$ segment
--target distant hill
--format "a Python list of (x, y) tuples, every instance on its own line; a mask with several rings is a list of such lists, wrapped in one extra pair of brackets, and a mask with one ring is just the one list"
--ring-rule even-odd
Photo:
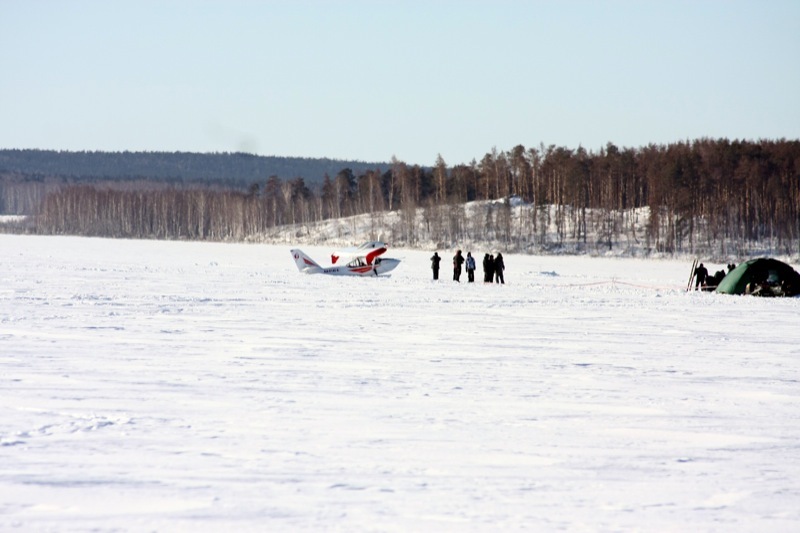
[(350, 161), (321, 158), (309, 158), (261, 156), (244, 153), (141, 152), (58, 151), (30, 149), (0, 149), (0, 173), (15, 173), (27, 175), (60, 176), (89, 180), (104, 179), (152, 179), (163, 180), (229, 182), (240, 186), (264, 181), (271, 176), (277, 176), (284, 180), (302, 177), (308, 185), (321, 183), (326, 174), (332, 177), (347, 167), (357, 176), (368, 170), (389, 170), (391, 163)]

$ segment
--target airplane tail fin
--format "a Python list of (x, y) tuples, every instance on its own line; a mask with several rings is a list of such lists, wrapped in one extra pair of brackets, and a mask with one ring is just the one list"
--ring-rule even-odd
[(292, 249), (291, 252), (296, 265), (300, 272), (311, 273), (319, 273), (323, 268), (302, 251), (298, 249)]

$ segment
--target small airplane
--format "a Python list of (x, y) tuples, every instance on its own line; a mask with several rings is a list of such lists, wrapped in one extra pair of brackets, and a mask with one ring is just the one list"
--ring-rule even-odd
[(348, 263), (337, 266), (323, 267), (299, 249), (291, 249), (293, 258), (300, 272), (311, 274), (351, 275), (370, 276), (388, 273), (399, 265), (400, 259), (384, 258), (380, 257), (387, 249), (387, 245), (382, 242), (367, 242), (357, 247), (349, 248), (335, 252), (331, 257), (331, 261), (334, 265), (341, 260)]

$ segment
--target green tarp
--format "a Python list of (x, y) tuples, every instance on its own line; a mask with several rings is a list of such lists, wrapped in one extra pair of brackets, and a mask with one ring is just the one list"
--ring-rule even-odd
[(744, 262), (726, 275), (716, 288), (716, 292), (727, 294), (751, 294), (767, 296), (795, 296), (800, 294), (800, 275), (789, 265), (775, 259), (767, 258), (759, 258)]

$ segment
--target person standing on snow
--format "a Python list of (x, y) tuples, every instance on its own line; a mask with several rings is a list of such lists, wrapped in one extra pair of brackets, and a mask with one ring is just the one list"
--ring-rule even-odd
[(504, 268), (504, 261), (501, 253), (498, 252), (494, 260), (494, 264), (495, 282), (498, 283), (504, 284), (504, 278), (503, 274)]
[(462, 270), (462, 266), (464, 262), (464, 258), (462, 254), (461, 250), (458, 250), (453, 258), (453, 263), (454, 271), (453, 280), (459, 282), (460, 282), (460, 277)]
[(434, 254), (431, 258), (432, 267), (433, 275), (433, 280), (438, 280), (439, 272), (439, 266), (441, 258), (438, 254), (438, 252), (434, 252)]
[(492, 256), (488, 253), (486, 253), (483, 260), (484, 282), (487, 283), (492, 282), (493, 274), (492, 270), (493, 260)]
[(700, 265), (696, 268), (694, 273), (696, 277), (696, 283), (695, 290), (698, 290), (698, 288), (704, 286), (708, 275), (708, 271), (701, 262)]
[(474, 282), (474, 272), (476, 268), (475, 260), (474, 259), (470, 252), (467, 253), (465, 268), (468, 275), (468, 282), (470, 283)]

